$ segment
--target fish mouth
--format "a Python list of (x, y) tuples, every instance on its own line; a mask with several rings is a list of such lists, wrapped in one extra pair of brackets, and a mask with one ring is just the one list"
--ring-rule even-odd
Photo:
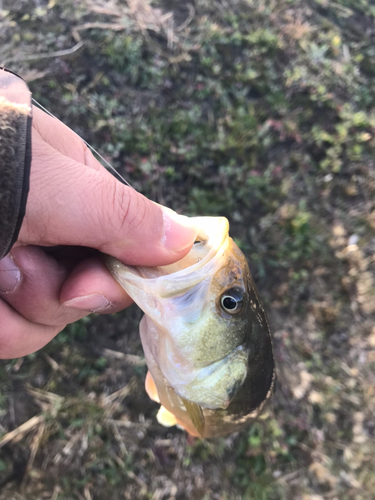
[[(166, 298), (183, 293), (215, 272), (216, 268), (220, 267), (221, 261), (213, 258), (218, 254), (223, 255), (227, 246), (229, 226), (228, 220), (224, 217), (196, 217), (191, 219), (198, 231), (197, 242), (183, 259), (173, 264), (159, 267), (145, 267), (127, 266), (113, 258), (106, 255), (105, 262), (116, 279), (127, 292), (127, 287), (135, 287), (161, 297)], [(137, 303), (137, 297), (133, 298)]]

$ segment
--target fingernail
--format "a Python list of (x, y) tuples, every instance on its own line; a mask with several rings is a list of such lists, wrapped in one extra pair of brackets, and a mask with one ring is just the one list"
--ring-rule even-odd
[(165, 207), (160, 207), (162, 208), (164, 223), (164, 235), (162, 239), (163, 246), (173, 252), (180, 252), (193, 244), (197, 235), (197, 231), (196, 229), (188, 217), (180, 215), (173, 211)]
[(13, 260), (10, 255), (8, 255), (0, 260), (0, 292), (10, 293), (15, 291), (21, 281), (21, 272), (15, 264)]
[(111, 304), (107, 298), (100, 294), (95, 293), (88, 295), (74, 298), (63, 303), (63, 305), (67, 307), (81, 310), (85, 310), (93, 312), (101, 311), (108, 308)]

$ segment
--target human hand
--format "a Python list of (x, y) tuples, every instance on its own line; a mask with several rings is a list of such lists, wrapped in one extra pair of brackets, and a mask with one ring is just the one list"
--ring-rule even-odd
[(173, 263), (187, 254), (195, 239), (196, 232), (187, 219), (161, 207), (118, 181), (96, 160), (83, 142), (67, 127), (38, 109), (33, 107), (32, 156), (30, 187), (25, 216), (17, 241), (8, 255), (0, 261), (0, 358), (10, 358), (22, 356), (40, 349), (68, 324), (80, 319), (91, 312), (114, 313), (128, 306), (132, 301), (112, 277), (100, 258), (97, 251), (109, 254), (130, 265), (155, 266)]

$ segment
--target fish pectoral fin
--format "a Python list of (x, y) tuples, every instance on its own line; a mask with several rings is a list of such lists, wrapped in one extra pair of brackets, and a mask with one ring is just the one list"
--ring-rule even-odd
[(173, 414), (163, 406), (160, 406), (160, 408), (157, 414), (157, 421), (162, 425), (166, 427), (170, 427), (176, 425), (180, 424), (179, 423), (174, 414)]
[(204, 436), (205, 425), (205, 421), (202, 409), (198, 404), (189, 401), (181, 397), (183, 403), (190, 418), (193, 424), (200, 436), (200, 438)]
[(150, 372), (151, 371), (148, 371), (146, 376), (145, 383), (145, 389), (150, 399), (156, 402), (160, 403), (160, 399), (158, 393), (155, 382)]

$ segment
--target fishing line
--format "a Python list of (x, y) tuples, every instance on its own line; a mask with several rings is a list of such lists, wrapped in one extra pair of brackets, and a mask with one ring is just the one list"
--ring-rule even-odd
[[(123, 177), (121, 175), (103, 156), (77, 133), (74, 130), (70, 129), (76, 136), (84, 142), (84, 143), (92, 152), (96, 154), (99, 159), (101, 159), (104, 164), (103, 166), (111, 171), (117, 177), (119, 181), (135, 190), (132, 185)], [(64, 123), (36, 100), (36, 99), (32, 98), (33, 103), (37, 105), (41, 109), (53, 118), (57, 120), (64, 125)]]

